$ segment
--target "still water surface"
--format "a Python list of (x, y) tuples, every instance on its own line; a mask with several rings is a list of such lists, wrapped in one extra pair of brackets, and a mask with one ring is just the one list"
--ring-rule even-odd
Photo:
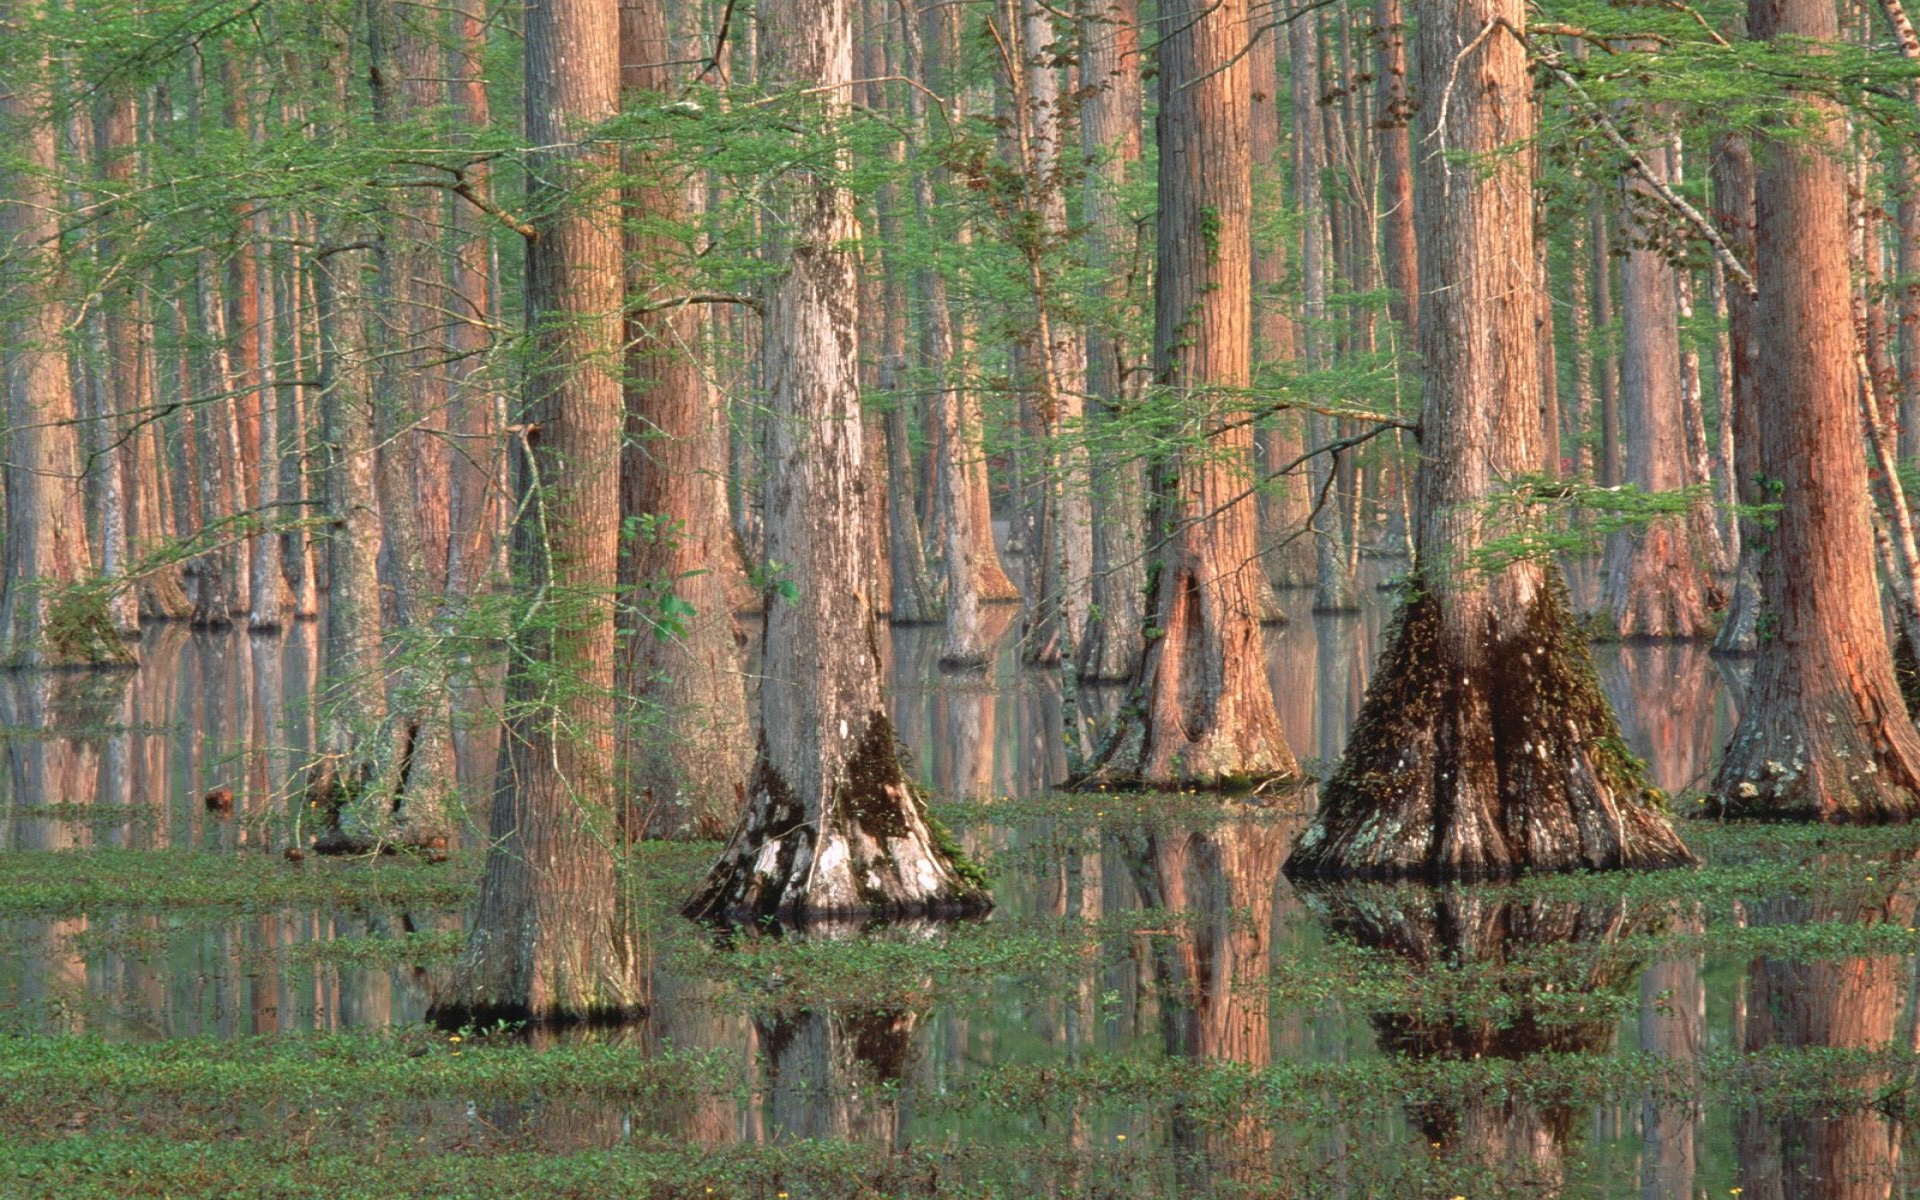
[[(714, 1051), (725, 1077), (686, 1111), (475, 1110), (458, 1104), (421, 1108), (421, 1129), (472, 1143), (614, 1146), (644, 1130), (714, 1146), (819, 1136), (890, 1147), (1023, 1146), (1036, 1194), (1146, 1194), (1240, 1188), (1252, 1194), (1376, 1194), (1422, 1148), (1494, 1170), (1512, 1194), (1882, 1196), (1907, 1194), (1900, 1104), (1772, 1114), (1741, 1100), (1738, 1085), (1688, 1082), (1767, 1048), (1912, 1045), (1914, 956), (1756, 955), (1727, 929), (1859, 921), (1914, 923), (1906, 886), (1839, 906), (1793, 894), (1745, 899), (1709, 930), (1704, 908), (1608, 898), (1359, 888), (1304, 895), (1277, 874), (1300, 814), (1179, 822), (1048, 819), (1030, 802), (1061, 782), (1086, 725), (1119, 700), (1112, 690), (1067, 691), (1056, 674), (1020, 668), (1011, 644), (992, 671), (952, 676), (936, 669), (937, 631), (894, 629), (888, 653), (894, 719), (925, 785), (980, 815), (957, 822), (969, 847), (995, 867), (1000, 908), (983, 928), (808, 936), (952, 939), (970, 955), (1051, 927), (1093, 929), (951, 993), (927, 979), (929, 1003), (740, 1004), (662, 951), (649, 1022), (626, 1035), (648, 1051)], [(0, 849), (193, 848), (241, 855), (274, 853), (262, 816), (280, 812), (314, 741), (315, 634), (307, 625), (273, 638), (153, 630), (136, 672), (112, 677), (0, 675), (5, 781), (0, 800)], [(456, 942), (461, 911), (151, 911), (130, 895), (124, 908), (1, 919), (0, 1026), (143, 1040), (378, 1028), (422, 1019), (429, 973), (313, 949), (423, 931)], [(1601, 646), (1598, 669), (1632, 745), (1671, 793), (1700, 785), (1735, 716), (1736, 683), (1700, 646)], [(1298, 618), (1269, 637), (1269, 669), (1288, 738), (1310, 768), (1336, 759), (1358, 708), (1387, 617), (1384, 602), (1354, 616), (1306, 616), (1308, 597), (1282, 595)], [(1643, 1084), (1553, 1085), (1553, 1062), (1588, 1054), (1664, 1065)], [(1446, 1065), (1492, 1061), (1542, 1065), (1548, 1082), (1494, 1099)], [(459, 735), (466, 794), (483, 793), (497, 749), (496, 725), (480, 719)], [(1012, 1079), (1031, 1090), (985, 1111), (948, 1101)], [(236, 820), (215, 819), (200, 798), (218, 786), (234, 789)], [(1485, 993), (1467, 1001), (1422, 992), (1476, 982)]]

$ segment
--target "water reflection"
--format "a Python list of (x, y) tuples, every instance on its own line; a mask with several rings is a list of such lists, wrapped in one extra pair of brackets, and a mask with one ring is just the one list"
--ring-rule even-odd
[[(1331, 931), (1361, 947), (1392, 956), (1408, 974), (1410, 995), (1424, 1001), (1420, 1006), (1374, 1014), (1371, 1022), (1387, 1053), (1414, 1060), (1469, 1061), (1496, 1059), (1520, 1062), (1551, 1055), (1595, 1055), (1611, 1048), (1618, 1022), (1605, 998), (1630, 989), (1640, 964), (1624, 942), (1653, 924), (1652, 915), (1613, 901), (1518, 900), (1461, 888), (1363, 885), (1314, 888), (1307, 894)], [(1484, 1079), (1436, 1072), (1428, 1076), (1430, 1096), (1408, 1100), (1408, 1114), (1429, 1145), (1441, 1194), (1557, 1195), (1562, 1191), (1579, 1105), (1554, 1098), (1538, 1098), (1518, 1084), (1488, 1089)]]
[[(1293, 822), (1246, 817), (1199, 830), (1142, 828), (1121, 832), (1116, 841), (1143, 907), (1180, 918), (1150, 938), (1154, 988), (1160, 1002), (1161, 1039), (1169, 1057), (1237, 1063), (1256, 1071), (1269, 1067), (1274, 1055), (1269, 979), (1278, 896), (1292, 896), (1277, 869), (1297, 828)], [(1193, 1120), (1177, 1099), (1167, 1121), (1182, 1190), (1205, 1194), (1226, 1179), (1249, 1184), (1268, 1175), (1275, 1130), (1250, 1109), (1226, 1123)]]
[[(1618, 903), (1561, 904), (1409, 889), (1317, 893), (1313, 917), (1278, 873), (1294, 820), (1258, 812), (1199, 822), (1092, 823), (1026, 809), (1018, 820), (974, 822), (962, 836), (1000, 866), (998, 931), (1073, 930), (1069, 951), (983, 983), (958, 1003), (789, 1005), (756, 998), (663, 952), (652, 978), (650, 1019), (626, 1035), (641, 1056), (704, 1050), (719, 1064), (712, 1087), (655, 1109), (580, 1101), (424, 1109), (420, 1121), (449, 1144), (609, 1146), (645, 1136), (697, 1147), (849, 1139), (886, 1154), (987, 1140), (1021, 1147), (1023, 1179), (1038, 1194), (1369, 1193), (1368, 1159), (1389, 1152), (1424, 1164), (1414, 1175), (1437, 1196), (1573, 1191), (1583, 1178), (1569, 1152), (1580, 1140), (1619, 1168), (1589, 1191), (1655, 1197), (1889, 1197), (1906, 1188), (1896, 1066), (1872, 1066), (1842, 1095), (1796, 1106), (1771, 1093), (1744, 1105), (1700, 1106), (1719, 1062), (1732, 1052), (1884, 1050), (1912, 1045), (1916, 1004), (1910, 955), (1749, 956), (1709, 945), (1727, 912), (1675, 906), (1641, 917)], [(288, 800), (314, 744), (315, 631), (305, 625), (277, 638), (152, 630), (137, 673), (0, 675), (0, 851), (203, 848), (253, 854), (278, 849), (294, 810)], [(421, 971), (355, 950), (412, 933), (459, 930), (460, 914), (306, 908), (210, 913), (145, 911), (129, 907), (0, 918), (0, 1017), (7, 1025), (149, 1039), (414, 1025), (427, 1003)], [(1224, 1064), (1256, 1079), (1306, 1064), (1364, 1064), (1384, 1052), (1398, 1067), (1638, 1052), (1660, 1060), (1662, 1087), (1631, 1086), (1612, 1109), (1591, 1100), (1443, 1087), (1398, 1113), (1366, 1112), (1291, 1127), (1254, 1102), (1229, 1112), (1185, 1082), (1140, 1104), (1074, 1092), (1013, 1116), (951, 1115), (939, 1106), (989, 1073), (1031, 1066), (1064, 1072), (1112, 1061), (1178, 1064), (1199, 1081)], [(1125, 696), (1119, 688), (1062, 687), (1062, 674), (1022, 667), (1010, 638), (989, 670), (956, 674), (939, 669), (937, 630), (898, 629), (887, 643), (892, 706), (918, 776), (941, 799), (968, 805), (1034, 799), (1056, 786)], [(1631, 744), (1669, 790), (1699, 784), (1735, 716), (1723, 665), (1691, 645), (1603, 647), (1596, 663)], [(1389, 615), (1383, 603), (1358, 616), (1307, 616), (1308, 604), (1282, 596), (1296, 620), (1269, 635), (1269, 671), (1287, 735), (1303, 759), (1329, 763), (1342, 749)], [(1327, 930), (1454, 1000), (1375, 1011), (1363, 999), (1276, 999), (1275, 981), (1326, 954)], [(1866, 883), (1853, 903), (1782, 899), (1743, 908), (1750, 927), (1819, 923), (1911, 927), (1915, 915), (1907, 893)], [(493, 693), (480, 682), (462, 700), (459, 767), (468, 795), (485, 794), (498, 742)], [(1648, 963), (1637, 933), (1658, 926), (1682, 948)], [(235, 793), (230, 821), (208, 811), (200, 798), (221, 786)], [(1873, 863), (1883, 881), (1912, 867)]]
[[(1868, 1070), (1832, 1083), (1826, 1095), (1817, 1079), (1774, 1096), (1760, 1096), (1740, 1114), (1735, 1129), (1743, 1194), (1758, 1200), (1886, 1200), (1900, 1181), (1900, 1151), (1904, 1133), (1893, 1099), (1912, 1086), (1912, 1079), (1896, 1080), (1890, 1070)], [(1894, 955), (1795, 958), (1764, 956), (1755, 957), (1745, 973), (1743, 1002), (1736, 1016), (1742, 1048), (1757, 1055), (1784, 1048), (1884, 1053), (1899, 1046), (1895, 1031), (1910, 1003), (1911, 956)], [(1802, 897), (1777, 898), (1751, 907), (1746, 915), (1753, 926), (1785, 926), (1836, 921), (1868, 926), (1890, 923), (1910, 929), (1915, 921), (1916, 895), (1910, 884), (1867, 886), (1874, 876), (1897, 881), (1912, 855), (1897, 861), (1834, 861), (1833, 867), (1863, 876), (1862, 893), (1851, 903), (1821, 903)], [(1920, 1049), (1910, 1013), (1904, 1049)]]

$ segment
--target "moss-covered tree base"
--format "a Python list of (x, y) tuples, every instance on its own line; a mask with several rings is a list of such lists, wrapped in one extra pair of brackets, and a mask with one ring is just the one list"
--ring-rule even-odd
[(691, 918), (736, 923), (768, 919), (801, 922), (816, 918), (855, 917), (959, 916), (987, 912), (993, 905), (981, 877), (925, 809), (900, 761), (894, 729), (884, 713), (870, 713), (865, 729), (837, 777), (819, 787), (825, 799), (813, 805), (770, 763), (763, 737), (749, 790), (749, 808), (710, 874), (681, 911)]
[(1525, 872), (1670, 867), (1694, 863), (1660, 807), (1662, 795), (1647, 782), (1643, 765), (1628, 752), (1557, 580), (1539, 588), (1521, 620), (1503, 624), (1490, 617), (1472, 637), (1450, 633), (1440, 597), (1422, 593), (1403, 608), (1336, 775), (1323, 786), (1320, 808), (1284, 868), (1293, 878), (1500, 878)]

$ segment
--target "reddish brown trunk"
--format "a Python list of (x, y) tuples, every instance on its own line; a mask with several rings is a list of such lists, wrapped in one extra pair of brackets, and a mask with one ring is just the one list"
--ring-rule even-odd
[[(1304, 461), (1304, 416), (1284, 410), (1274, 416), (1259, 438), (1268, 480), (1262, 491), (1260, 514), (1265, 565), (1272, 582), (1279, 587), (1311, 587), (1315, 577), (1315, 542), (1309, 528), (1313, 510), (1312, 471)], [(1283, 143), (1278, 52), (1281, 35), (1277, 30), (1262, 34), (1248, 50), (1248, 66), (1252, 76), (1249, 139), (1255, 213), (1284, 210), (1286, 165), (1281, 156)], [(1289, 266), (1287, 237), (1280, 229), (1256, 230), (1253, 263), (1253, 372), (1258, 382), (1266, 371), (1286, 372), (1295, 360), (1298, 334), (1285, 290)]]
[[(1646, 492), (1672, 492), (1692, 482), (1687, 462), (1676, 270), (1660, 228), (1643, 217), (1653, 203), (1647, 184), (1634, 174), (1622, 180), (1624, 190), (1620, 295), (1622, 319), (1620, 412), (1625, 441), (1625, 481)], [(1696, 638), (1712, 632), (1703, 577), (1685, 516), (1657, 518), (1642, 530), (1619, 530), (1609, 538), (1602, 606), (1620, 638)], [(1667, 184), (1677, 176), (1672, 148), (1663, 143), (1643, 148), (1640, 156), (1656, 179)]]
[[(699, 306), (671, 303), (693, 289), (683, 265), (697, 252), (668, 231), (684, 226), (694, 214), (700, 180), (678, 165), (670, 147), (629, 153), (625, 171), (635, 180), (625, 191), (629, 304), (641, 313), (627, 322), (626, 444), (622, 457), (621, 513), (640, 525), (623, 558), (621, 587), (634, 611), (623, 660), (623, 689), (641, 704), (641, 712), (623, 731), (624, 791), (631, 799), (635, 835), (712, 838), (726, 835), (738, 818), (752, 757), (745, 691), (727, 592), (729, 572), (717, 568), (735, 552), (726, 493), (727, 421), (699, 351), (704, 314)], [(657, 0), (627, 0), (621, 4), (622, 84), (649, 104), (677, 89), (684, 71), (665, 64), (696, 62), (698, 41), (668, 26), (676, 7)]]
[(619, 451), (623, 418), (620, 377), (622, 282), (618, 213), (606, 179), (616, 166), (612, 148), (582, 136), (617, 112), (619, 97), (619, 13), (613, 5), (587, 0), (543, 0), (528, 7), (525, 37), (527, 135), (533, 145), (531, 209), (542, 214), (527, 250), (527, 297), (535, 367), (528, 381), (514, 551), (533, 607), (508, 670), (505, 778), (493, 802), (487, 870), (468, 948), (432, 1015), (448, 1025), (501, 1016), (542, 1020), (622, 1017), (639, 1010), (644, 982), (615, 857), (619, 840), (614, 767), (615, 619), (619, 522)]
[[(1818, 135), (1815, 146), (1775, 143), (1760, 160), (1756, 183), (1756, 245), (1759, 473), (1778, 483), (1781, 506), (1762, 564), (1766, 619), (1750, 691), (1714, 785), (1712, 801), (1718, 813), (1794, 819), (1863, 821), (1906, 820), (1920, 812), (1920, 741), (1896, 686), (1874, 569), (1850, 315), (1845, 166), (1839, 157), (1845, 119), (1832, 102), (1807, 95)], [(1820, 0), (1754, 0), (1747, 16), (1752, 37), (1763, 40), (1785, 37), (1832, 43), (1839, 37), (1835, 13)]]
[(1537, 400), (1532, 191), (1524, 157), (1510, 153), (1535, 132), (1519, 0), (1475, 0), (1459, 5), (1432, 4), (1418, 13), (1420, 77), (1471, 80), (1445, 104), (1420, 109), (1417, 209), (1424, 299), (1420, 320), (1424, 378), (1415, 587), (1371, 685), (1340, 768), (1323, 789), (1321, 808), (1285, 866), (1295, 875), (1476, 877), (1523, 871), (1657, 866), (1693, 861), (1649, 800), (1642, 772), (1618, 748), (1619, 730), (1568, 613), (1557, 569), (1537, 559), (1505, 560), (1494, 547), (1497, 538), (1532, 535), (1543, 517), (1526, 504), (1490, 509), (1490, 501), (1539, 466), (1542, 431)]
[(1404, 28), (1401, 0), (1375, 0), (1374, 14), (1377, 42), (1375, 66), (1377, 94), (1375, 118), (1380, 180), (1380, 217), (1386, 284), (1393, 292), (1389, 310), (1410, 347), (1417, 345), (1419, 287), (1413, 204), (1414, 182), (1408, 130), (1416, 107), (1407, 83)]
[[(124, 441), (119, 458), (125, 507), (125, 534), (131, 569), (140, 574), (135, 588), (140, 616), (149, 620), (182, 619), (191, 612), (177, 560), (160, 565), (158, 558), (174, 544), (164, 502), (160, 428), (154, 392), (151, 316), (145, 289), (132, 282), (114, 291), (114, 299), (105, 309), (108, 373), (114, 415), (111, 426)], [(114, 200), (134, 187), (137, 173), (135, 100), (130, 93), (107, 98), (100, 110), (96, 140), (109, 208), (102, 254), (113, 255), (119, 243), (117, 235), (130, 216), (115, 211)]]
[(1251, 178), (1247, 134), (1251, 90), (1241, 44), (1247, 11), (1241, 0), (1167, 11), (1168, 32), (1160, 47), (1159, 198), (1154, 367), (1157, 382), (1183, 399), (1192, 445), (1176, 452), (1157, 482), (1155, 505), (1164, 524), (1151, 621), (1161, 633), (1150, 642), (1137, 683), (1143, 707), (1124, 715), (1103, 753), (1095, 777), (1154, 786), (1227, 786), (1247, 779), (1293, 776), (1298, 768), (1282, 733), (1265, 669), (1265, 640), (1261, 625), (1257, 514), (1251, 491), (1252, 422), (1246, 409), (1251, 347)]
[[(59, 249), (56, 134), (48, 115), (47, 60), (16, 57), (0, 80), (0, 130), (20, 155), (0, 192), (0, 254), (6, 257), (15, 294), (6, 318), (5, 393), (6, 413), (4, 591), (0, 593), (0, 664), (31, 667), (130, 662), (101, 598), (76, 590), (94, 571), (84, 511), (76, 401), (65, 342), (70, 311), (65, 299)], [(33, 22), (41, 11), (38, 0), (0, 2), (0, 26)]]

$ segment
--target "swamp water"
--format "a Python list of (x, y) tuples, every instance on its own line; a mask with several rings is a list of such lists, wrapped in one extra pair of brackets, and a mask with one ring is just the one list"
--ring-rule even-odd
[[(1010, 649), (991, 673), (941, 675), (934, 631), (892, 631), (894, 718), (941, 816), (994, 876), (999, 908), (986, 922), (774, 932), (718, 944), (671, 913), (717, 847), (642, 846), (633, 860), (651, 979), (651, 1016), (633, 1028), (522, 1038), (502, 1031), (431, 1032), (421, 1024), (431, 976), (456, 956), (481, 857), (474, 837), (448, 863), (283, 861), (288, 787), (313, 744), (314, 633), (308, 626), (274, 639), (154, 631), (137, 674), (0, 678), (0, 1196), (1344, 1196), (1889, 1197), (1911, 1189), (1906, 1118), (1916, 1079), (1916, 831), (1684, 826), (1701, 871), (1531, 880), (1507, 887), (1295, 889), (1277, 873), (1307, 800), (1276, 796), (1266, 808), (1194, 797), (1051, 794), (1086, 727), (1119, 699), (1019, 667)], [(1601, 647), (1600, 672), (1632, 744), (1672, 792), (1700, 785), (1733, 716), (1727, 670), (1695, 646)], [(1360, 616), (1299, 618), (1270, 641), (1270, 668), (1288, 737), (1310, 767), (1338, 756), (1385, 623), (1379, 609)], [(476, 718), (460, 742), (466, 794), (482, 795), (497, 747), (494, 724)], [(230, 786), (236, 815), (219, 820), (200, 798)]]

